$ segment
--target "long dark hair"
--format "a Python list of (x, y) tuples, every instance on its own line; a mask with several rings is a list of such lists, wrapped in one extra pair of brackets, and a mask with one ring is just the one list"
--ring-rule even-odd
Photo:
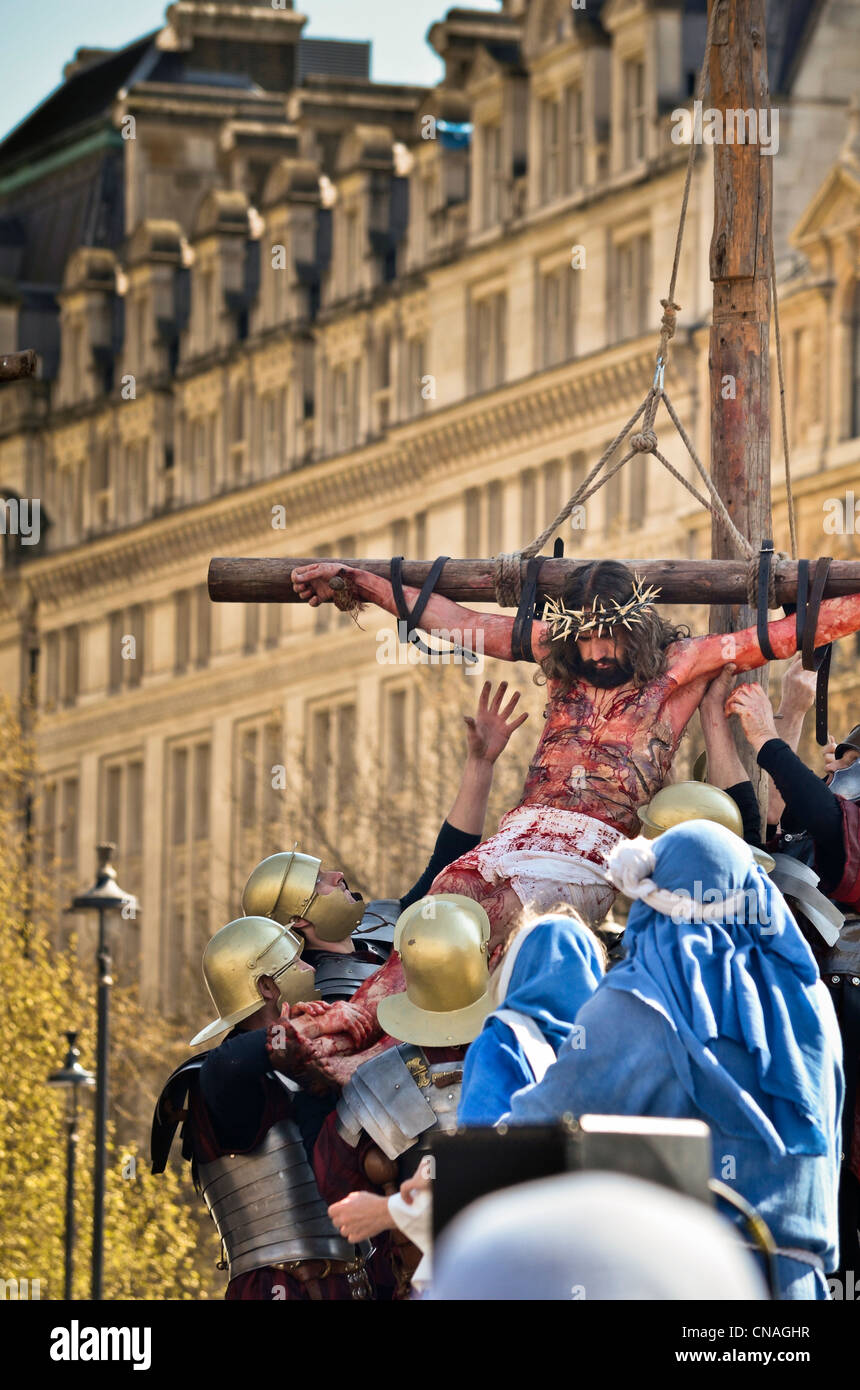
[[(618, 631), (624, 634), (633, 684), (639, 688), (665, 672), (667, 648), (677, 641), (690, 636), (689, 628), (671, 624), (651, 605), (640, 610), (641, 621)], [(615, 560), (602, 560), (582, 567), (565, 584), (561, 597), (568, 608), (591, 609), (598, 600), (608, 607), (607, 600), (612, 599), (623, 605), (633, 597), (634, 576), (626, 566)], [(540, 664), (542, 674), (535, 677), (538, 682), (548, 679), (560, 681), (566, 689), (582, 675), (582, 663), (574, 634), (565, 639), (552, 642), (548, 654)]]

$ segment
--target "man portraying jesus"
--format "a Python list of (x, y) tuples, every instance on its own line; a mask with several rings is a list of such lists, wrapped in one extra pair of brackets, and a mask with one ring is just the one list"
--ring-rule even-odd
[[(545, 726), (528, 771), (520, 803), (502, 818), (497, 833), (452, 864), (435, 879), (430, 892), (470, 895), (484, 906), (492, 924), (491, 950), (502, 943), (526, 905), (536, 910), (567, 900), (593, 926), (608, 912), (615, 894), (601, 872), (615, 843), (640, 831), (636, 811), (663, 786), (684, 730), (711, 680), (730, 661), (740, 673), (765, 664), (753, 627), (737, 633), (691, 637), (661, 617), (654, 606), (655, 590), (647, 590), (625, 565), (609, 560), (585, 565), (570, 578), (558, 602), (550, 601), (544, 618), (531, 623), (531, 648), (547, 682)], [(390, 582), (380, 577), (328, 561), (293, 570), (294, 590), (313, 607), (328, 600), (355, 610), (368, 602), (397, 615)], [(512, 616), (476, 612), (433, 593), (424, 610), (421, 627), (462, 633), (461, 642), (481, 640), (486, 655), (512, 661)], [(818, 646), (860, 629), (860, 594), (821, 603), (815, 641)], [(351, 1002), (372, 1006), (378, 997), (402, 987), (396, 954), (378, 975), (367, 981)], [(774, 653), (782, 660), (796, 651), (796, 625), (794, 616), (770, 622), (768, 630)], [(405, 587), (405, 598), (411, 607), (419, 591)], [(321, 1016), (319, 1033), (329, 1032)]]

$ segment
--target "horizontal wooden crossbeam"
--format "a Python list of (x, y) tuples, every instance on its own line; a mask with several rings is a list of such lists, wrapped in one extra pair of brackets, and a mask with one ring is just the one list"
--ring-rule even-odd
[[(338, 563), (390, 578), (389, 559), (275, 558), (212, 558), (207, 581), (211, 600), (218, 602), (299, 602), (289, 579), (292, 569), (314, 563)], [(747, 601), (747, 562), (734, 560), (656, 559), (629, 559), (621, 561), (650, 584), (660, 588), (660, 602), (675, 604), (741, 604)], [(496, 602), (493, 559), (449, 559), (434, 589), (440, 595), (461, 603)], [(538, 593), (547, 596), (559, 596), (567, 579), (590, 560), (579, 558), (546, 558), (538, 573)], [(823, 597), (838, 597), (860, 592), (860, 561), (833, 560)], [(779, 604), (795, 602), (797, 587), (797, 561), (774, 560), (775, 593)], [(433, 562), (405, 560), (403, 566), (403, 583), (420, 589)]]

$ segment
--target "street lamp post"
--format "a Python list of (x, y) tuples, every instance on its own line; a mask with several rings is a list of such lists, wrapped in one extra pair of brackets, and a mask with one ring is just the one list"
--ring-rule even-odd
[(81, 1086), (92, 1087), (95, 1080), (95, 1074), (83, 1068), (78, 1059), (81, 1053), (77, 1047), (77, 1031), (67, 1031), (66, 1036), (69, 1046), (63, 1068), (51, 1074), (47, 1079), (48, 1084), (66, 1088), (67, 1096), (66, 1207), (65, 1212), (65, 1254), (64, 1301), (70, 1301), (72, 1297), (74, 1262), (74, 1250), (76, 1235), (74, 1198), (75, 1194), (75, 1173), (78, 1137), (78, 1093)]
[(126, 917), (136, 921), (138, 909), (137, 899), (119, 888), (110, 858), (116, 847), (112, 842), (97, 845), (99, 863), (95, 884), (73, 899), (68, 912), (98, 911), (99, 923), (97, 957), (98, 984), (97, 1015), (96, 1107), (94, 1140), (95, 1148), (91, 1292), (92, 1301), (101, 1301), (103, 1296), (104, 1204), (107, 1115), (108, 1106), (109, 1024), (110, 989), (112, 985), (110, 948), (107, 936), (107, 913), (123, 912)]

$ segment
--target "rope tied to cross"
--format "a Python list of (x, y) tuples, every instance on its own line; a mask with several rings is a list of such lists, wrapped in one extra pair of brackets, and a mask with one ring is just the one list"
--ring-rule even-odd
[[(740, 556), (749, 562), (747, 592), (751, 606), (756, 607), (759, 585), (760, 551), (738, 530), (664, 388), (670, 341), (674, 338), (681, 306), (675, 296), (695, 159), (696, 141), (691, 138), (668, 293), (660, 300), (662, 312), (653, 382), (643, 401), (605, 450), (581, 484), (568, 499), (551, 523), (529, 544), (518, 551), (502, 553), (493, 558), (496, 601), (502, 606), (518, 606), (522, 600), (524, 579), (529, 561), (536, 557), (573, 512), (613, 478), (635, 456), (652, 456), (681, 484), (727, 533)], [(775, 265), (772, 245), (770, 274), (774, 303), (775, 341), (779, 379), (783, 445), (792, 557), (796, 558), (796, 531), (791, 479)], [(661, 402), (705, 486), (707, 497), (660, 451), (654, 422)], [(721, 6), (718, 0), (711, 10), (695, 99), (701, 103), (704, 97), (717, 16)], [(769, 606), (776, 607), (774, 567), (770, 566), (767, 573)], [(623, 456), (603, 471), (625, 439), (629, 447)], [(787, 558), (781, 551), (773, 558)]]

